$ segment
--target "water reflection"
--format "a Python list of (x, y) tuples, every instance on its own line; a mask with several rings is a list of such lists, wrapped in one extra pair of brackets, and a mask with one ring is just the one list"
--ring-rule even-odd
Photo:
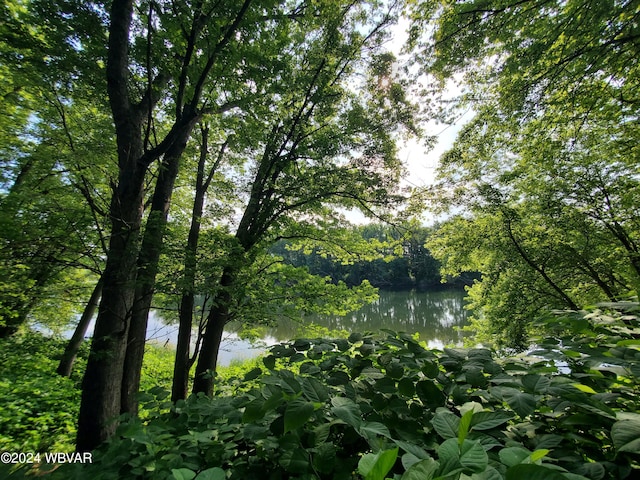
[[(237, 337), (232, 326), (226, 331), (219, 358), (219, 365), (226, 365), (235, 359), (246, 359), (257, 355), (265, 350), (264, 346), (308, 335), (304, 330), (305, 324), (312, 322), (330, 330), (342, 330), (362, 332), (377, 332), (383, 329), (416, 333), (432, 348), (441, 348), (446, 345), (462, 343), (463, 335), (459, 328), (467, 324), (467, 312), (464, 308), (464, 292), (456, 290), (442, 290), (429, 292), (405, 291), (393, 292), (381, 291), (377, 301), (357, 311), (345, 316), (325, 316), (315, 315), (306, 317), (303, 324), (285, 319), (281, 320), (277, 327), (266, 329), (262, 339), (254, 345)], [(167, 326), (155, 315), (151, 316), (147, 338), (154, 338), (162, 343), (175, 344), (177, 337), (177, 326)]]
[[(462, 343), (463, 335), (458, 328), (467, 324), (467, 312), (464, 308), (464, 292), (455, 290), (443, 290), (434, 292), (403, 291), (399, 292), (381, 292), (377, 301), (361, 309), (346, 316), (325, 316), (315, 315), (307, 317), (307, 321), (312, 322), (332, 330), (342, 330), (364, 332), (377, 332), (383, 329), (416, 333), (431, 346), (437, 346)], [(285, 320), (277, 327), (267, 330), (268, 335), (281, 341), (285, 341), (300, 335), (300, 325), (294, 322)]]

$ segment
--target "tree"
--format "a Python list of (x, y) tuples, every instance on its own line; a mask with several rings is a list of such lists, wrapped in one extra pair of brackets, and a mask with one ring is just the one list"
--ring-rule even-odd
[[(444, 2), (436, 9), (436, 2), (423, 2), (414, 7), (413, 42), (422, 52), (425, 67), (443, 82), (455, 72), (461, 75), (464, 92), (455, 106), (472, 107), (476, 117), (463, 128), (452, 150), (442, 157), (438, 184), (428, 196), (442, 209), (462, 206), (467, 212), (443, 229), (431, 246), (452, 272), (469, 267), (483, 272), (483, 279), (470, 290), (479, 317), (490, 323), (494, 332), (503, 331), (518, 347), (526, 343), (526, 326), (541, 307), (574, 308), (602, 299), (614, 300), (638, 291), (637, 256), (638, 154), (634, 146), (638, 138), (638, 101), (634, 93), (638, 82), (637, 8), (634, 2), (588, 2), (577, 0), (566, 2)], [(433, 35), (420, 37), (430, 14), (436, 17)]]
[[(405, 98), (402, 86), (392, 78), (392, 57), (386, 54), (375, 56), (367, 53), (379, 43), (382, 28), (391, 21), (393, 12), (363, 3), (348, 3), (339, 8), (332, 8), (309, 20), (307, 39), (297, 47), (297, 62), (285, 76), (287, 92), (276, 97), (261, 126), (251, 125), (251, 131), (259, 131), (258, 142), (247, 151), (253, 161), (251, 182), (247, 190), (246, 206), (235, 232), (235, 248), (224, 267), (207, 321), (195, 374), (194, 392), (212, 393), (217, 355), (224, 327), (231, 317), (242, 272), (253, 264), (260, 250), (279, 237), (293, 238), (317, 235), (326, 218), (335, 217), (335, 206), (368, 210), (388, 207), (394, 199), (391, 195), (397, 184), (400, 166), (395, 154), (394, 132), (403, 125), (414, 130), (414, 110)], [(366, 87), (367, 96), (356, 94), (347, 88), (347, 81), (354, 78), (351, 74), (367, 54), (372, 61)]]
[[(101, 198), (109, 184), (109, 157), (99, 153), (110, 148), (109, 116), (100, 113), (97, 100), (102, 92), (100, 82), (94, 82), (100, 67), (94, 45), (100, 41), (89, 34), (99, 22), (86, 6), (73, 4), (67, 5), (82, 22), (71, 32), (63, 18), (63, 12), (50, 2), (36, 2), (28, 7), (21, 2), (9, 2), (2, 6), (2, 32), (0, 44), (1, 73), (8, 90), (4, 93), (2, 134), (0, 138), (0, 158), (2, 189), (0, 194), (2, 235), (1, 258), (2, 271), (0, 335), (12, 334), (27, 320), (53, 325), (49, 317), (55, 317), (58, 328), (67, 324), (78, 309), (74, 297), (93, 287), (89, 285), (102, 270), (104, 208)], [(67, 48), (72, 39), (86, 39), (85, 49), (81, 51)], [(68, 67), (71, 63), (82, 68), (84, 75), (80, 78)], [(71, 91), (74, 95), (72, 108)]]
[[(233, 101), (223, 101), (214, 79), (232, 78), (245, 80), (238, 69), (242, 58), (227, 56), (231, 45), (243, 45), (243, 39), (256, 35), (266, 8), (281, 14), (279, 5), (254, 5), (248, 0), (240, 5), (231, 3), (225, 7), (207, 2), (152, 4), (140, 4), (129, 1), (113, 1), (109, 11), (109, 36), (106, 67), (107, 90), (116, 133), (119, 174), (110, 205), (111, 231), (103, 283), (103, 291), (91, 350), (83, 383), (83, 394), (79, 418), (77, 447), (79, 451), (92, 449), (112, 434), (116, 425), (113, 420), (123, 408), (129, 411), (135, 410), (136, 376), (143, 351), (140, 347), (147, 317), (134, 313), (146, 308), (144, 304), (134, 304), (136, 297), (149, 301), (150, 294), (136, 289), (149, 290), (153, 288), (156, 252), (162, 240), (162, 233), (179, 161), (195, 125), (204, 116), (225, 111), (233, 106)], [(157, 200), (153, 201), (144, 241), (153, 243), (153, 251), (143, 253), (150, 258), (141, 258), (139, 244), (147, 174), (151, 165), (162, 159), (161, 176), (156, 183)], [(129, 352), (130, 375), (123, 376), (128, 344), (133, 347)]]

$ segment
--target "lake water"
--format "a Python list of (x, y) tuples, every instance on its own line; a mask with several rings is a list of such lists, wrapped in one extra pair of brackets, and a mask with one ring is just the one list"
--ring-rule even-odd
[[(462, 344), (463, 334), (458, 328), (467, 324), (467, 312), (464, 308), (464, 291), (450, 289), (426, 292), (410, 291), (400, 291), (396, 292), (380, 291), (378, 300), (347, 316), (311, 316), (304, 320), (332, 329), (342, 329), (352, 332), (377, 332), (381, 329), (417, 333), (431, 348), (440, 348), (445, 345)], [(228, 365), (231, 361), (251, 358), (261, 353), (270, 345), (295, 338), (300, 335), (300, 324), (283, 320), (277, 328), (266, 329), (262, 339), (255, 344), (240, 339), (232, 330), (225, 332), (225, 336), (218, 360), (219, 365)], [(152, 315), (150, 319), (147, 337), (163, 344), (175, 344), (177, 337), (177, 326), (165, 326), (159, 317)]]

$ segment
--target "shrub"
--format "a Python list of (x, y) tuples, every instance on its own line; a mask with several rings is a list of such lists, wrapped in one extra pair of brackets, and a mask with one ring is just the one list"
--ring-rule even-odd
[(527, 355), (499, 359), (488, 349), (459, 349), (429, 350), (411, 335), (389, 332), (382, 341), (368, 335), (353, 334), (347, 339), (302, 339), (272, 347), (262, 364), (221, 389), (213, 399), (197, 396), (172, 406), (166, 402), (167, 392), (154, 390), (153, 407), (170, 410), (143, 421), (133, 419), (121, 425), (115, 437), (95, 453), (93, 465), (64, 466), (54, 473), (54, 478), (105, 479), (129, 478), (170, 479), (352, 479), (381, 480), (388, 478), (407, 480), (453, 479), (534, 480), (629, 478), (640, 473), (640, 418), (639, 412), (640, 332), (634, 304), (612, 304), (588, 314), (564, 313), (540, 319), (538, 331), (550, 333)]

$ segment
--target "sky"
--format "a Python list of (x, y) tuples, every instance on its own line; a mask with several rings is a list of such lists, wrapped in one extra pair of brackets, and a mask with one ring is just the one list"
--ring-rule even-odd
[[(412, 138), (401, 148), (399, 156), (407, 168), (408, 174), (405, 181), (408, 186), (415, 187), (423, 187), (433, 184), (440, 156), (452, 146), (458, 133), (466, 121), (470, 120), (472, 113), (467, 113), (458, 119), (455, 124), (451, 125), (444, 124), (433, 121), (427, 122), (425, 126), (425, 134), (436, 136), (437, 140), (434, 147), (429, 149), (418, 139)], [(392, 26), (392, 38), (385, 46), (402, 62), (407, 56), (402, 54), (402, 48), (408, 36), (407, 31), (409, 27), (409, 19), (403, 16), (396, 25)], [(454, 87), (451, 87), (451, 96), (455, 95)]]

